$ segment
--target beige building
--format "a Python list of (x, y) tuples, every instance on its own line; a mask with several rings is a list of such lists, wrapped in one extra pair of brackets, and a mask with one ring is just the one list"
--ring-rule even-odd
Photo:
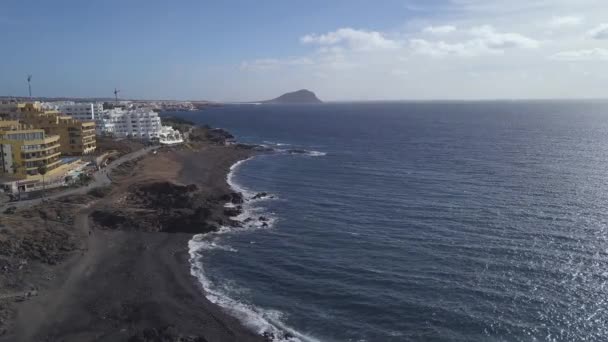
[(0, 121), (0, 178), (5, 183), (18, 188), (18, 190), (23, 192), (36, 189), (41, 186), (42, 175), (38, 172), (42, 166), (46, 170), (45, 179), (56, 177), (65, 171), (60, 158), (61, 154), (59, 140), (59, 136), (48, 136), (43, 129), (33, 129), (16, 121)]
[(16, 102), (7, 100), (2, 100), (4, 101), (0, 101), (0, 120), (13, 120), (18, 119), (18, 118), (20, 111), (19, 106), (20, 104)]
[(64, 115), (57, 111), (46, 111), (42, 109), (39, 103), (26, 103), (24, 104), (18, 104), (19, 116), (19, 120), (24, 123), (38, 129), (43, 129), (47, 134), (59, 136), (60, 150), (64, 155), (84, 155), (92, 153), (96, 150), (95, 121), (83, 122), (72, 118), (72, 117)]

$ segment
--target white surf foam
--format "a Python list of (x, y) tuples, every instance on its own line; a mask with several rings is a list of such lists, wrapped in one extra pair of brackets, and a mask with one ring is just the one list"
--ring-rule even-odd
[(210, 281), (205, 274), (203, 259), (204, 259), (204, 251), (209, 250), (209, 245), (218, 245), (214, 242), (205, 241), (210, 237), (207, 236), (199, 239), (192, 239), (189, 243), (189, 248), (191, 267), (191, 275), (197, 278), (202, 285), (207, 299), (223, 308), (230, 314), (238, 319), (246, 326), (258, 334), (273, 336), (273, 341), (280, 342), (314, 342), (319, 341), (314, 338), (300, 333), (283, 323), (284, 314), (278, 311), (272, 310), (265, 310), (250, 304), (236, 300), (227, 295), (226, 290)]
[(326, 152), (316, 151), (308, 151), (306, 154), (306, 155), (314, 157), (326, 156), (327, 154)]
[[(225, 287), (215, 284), (206, 276), (203, 262), (206, 252), (213, 250), (222, 250), (232, 252), (238, 252), (234, 248), (222, 244), (222, 237), (227, 234), (231, 234), (249, 230), (262, 229), (271, 229), (277, 221), (275, 214), (266, 212), (264, 208), (252, 206), (255, 202), (275, 198), (270, 196), (255, 200), (250, 200), (256, 193), (236, 183), (234, 179), (234, 173), (243, 163), (254, 157), (235, 163), (231, 168), (226, 180), (234, 192), (242, 192), (245, 200), (242, 206), (243, 212), (234, 219), (243, 223), (238, 227), (223, 226), (218, 231), (194, 236), (188, 243), (191, 269), (191, 275), (197, 278), (203, 287), (207, 299), (223, 308), (230, 314), (237, 318), (246, 326), (261, 335), (273, 336), (273, 341), (280, 342), (315, 342), (319, 340), (301, 333), (283, 323), (284, 314), (278, 311), (262, 309), (253, 305), (236, 300), (231, 297)], [(268, 221), (262, 222), (258, 218), (263, 215)], [(234, 206), (231, 202), (228, 206)]]
[(282, 149), (274, 148), (273, 151), (279, 154), (297, 155), (313, 157), (318, 157), (325, 156), (328, 154), (325, 152), (312, 150), (296, 149)]
[(230, 167), (230, 170), (227, 176), (227, 182), (233, 191), (242, 193), (245, 198), (251, 197), (255, 195), (253, 192), (241, 186), (234, 181), (234, 175), (236, 171), (241, 166), (247, 161), (248, 161), (254, 158), (255, 157), (252, 157), (245, 159), (237, 162)]
[(272, 145), (277, 146), (289, 146), (292, 144), (284, 143), (269, 141), (263, 141), (264, 144)]

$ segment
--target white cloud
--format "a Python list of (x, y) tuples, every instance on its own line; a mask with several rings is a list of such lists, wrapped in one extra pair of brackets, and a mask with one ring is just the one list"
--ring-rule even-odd
[(547, 26), (551, 28), (555, 28), (572, 27), (577, 26), (583, 23), (584, 19), (580, 16), (554, 16), (547, 24)]
[(553, 55), (554, 56), (549, 57), (554, 60), (563, 61), (575, 62), (580, 61), (608, 61), (608, 49), (598, 48), (594, 48), (592, 49), (573, 50), (567, 51), (563, 51)]
[(433, 34), (439, 35), (448, 34), (456, 31), (458, 29), (454, 26), (450, 25), (443, 25), (441, 26), (430, 26), (423, 29), (423, 32)]
[(498, 33), (493, 27), (485, 24), (484, 26), (476, 27), (471, 30), (471, 33), (475, 36), (479, 37), (484, 45), (491, 49), (501, 49), (516, 48), (533, 49), (537, 48), (541, 45), (538, 41), (517, 33)]
[(305, 44), (315, 44), (327, 46), (338, 45), (345, 45), (354, 50), (362, 50), (395, 49), (399, 47), (400, 43), (397, 41), (386, 38), (382, 33), (375, 31), (358, 30), (350, 28), (340, 28), (338, 30), (319, 35), (315, 34), (309, 34), (301, 37), (300, 41)]
[(608, 23), (604, 23), (599, 25), (590, 31), (588, 33), (589, 37), (599, 40), (608, 40)]
[(453, 42), (439, 41), (431, 41), (423, 39), (414, 39), (410, 40), (410, 46), (416, 53), (436, 57), (441, 57), (451, 55), (462, 57), (473, 57), (485, 55), (491, 55), (502, 54), (508, 49), (520, 48), (521, 49), (534, 49), (540, 47), (540, 42), (517, 33), (501, 33), (496, 31), (493, 27), (487, 25), (472, 28), (469, 32), (470, 38), (466, 40)]
[(433, 57), (442, 57), (452, 55), (462, 57), (474, 57), (489, 54), (498, 53), (500, 52), (488, 48), (479, 41), (477, 40), (473, 40), (462, 43), (448, 43), (443, 41), (435, 42), (422, 39), (412, 39), (409, 44), (415, 53), (426, 55)]

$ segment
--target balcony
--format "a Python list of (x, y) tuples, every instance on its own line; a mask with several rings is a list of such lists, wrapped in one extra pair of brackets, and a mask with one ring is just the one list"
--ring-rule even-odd
[(60, 159), (56, 159), (56, 160), (49, 161), (48, 163), (40, 163), (34, 166), (28, 167), (26, 167), (26, 170), (29, 171), (33, 171), (38, 170), (39, 167), (44, 166), (46, 167), (47, 171), (47, 172), (52, 170), (56, 168), (60, 165), (62, 161)]
[(56, 157), (58, 158), (61, 154), (61, 152), (56, 152), (51, 154), (38, 156), (36, 157), (24, 158), (25, 162), (32, 162), (49, 160), (50, 159)]
[(44, 152), (52, 149), (55, 148), (59, 149), (60, 145), (55, 143), (51, 143), (53, 144), (41, 144), (40, 147), (32, 149), (22, 149), (22, 153), (27, 153)]

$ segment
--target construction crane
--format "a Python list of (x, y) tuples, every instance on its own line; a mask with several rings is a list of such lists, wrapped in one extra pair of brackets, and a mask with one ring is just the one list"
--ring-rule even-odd
[(29, 94), (30, 99), (32, 97), (31, 82), (32, 76), (30, 73), (27, 77), (28, 86)]
[(115, 88), (113, 94), (114, 92), (116, 104), (118, 104), (118, 95), (120, 92), (121, 91)]

